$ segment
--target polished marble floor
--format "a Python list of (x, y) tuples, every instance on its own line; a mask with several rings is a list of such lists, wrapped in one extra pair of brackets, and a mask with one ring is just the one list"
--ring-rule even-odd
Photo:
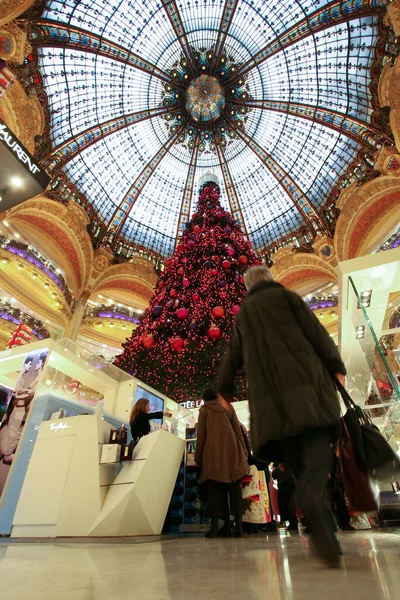
[(33, 543), (0, 541), (0, 600), (171, 600), (234, 600), (386, 600), (400, 598), (400, 531), (378, 531), (372, 532), (353, 532), (340, 535), (344, 552), (343, 569), (330, 570), (323, 567), (310, 556), (307, 538), (299, 535), (282, 534), (248, 537), (237, 540), (208, 540), (198, 537), (181, 537), (143, 543), (127, 540), (88, 543), (65, 541)]

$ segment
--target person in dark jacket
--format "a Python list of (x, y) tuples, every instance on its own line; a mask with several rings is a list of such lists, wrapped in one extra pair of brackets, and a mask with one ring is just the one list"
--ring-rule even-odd
[(132, 439), (137, 441), (142, 437), (149, 434), (151, 429), (150, 426), (150, 421), (154, 419), (161, 419), (165, 416), (171, 416), (171, 413), (160, 411), (152, 413), (150, 411), (150, 403), (146, 398), (142, 398), (135, 403), (130, 416), (129, 424), (131, 428)]
[(312, 539), (319, 554), (332, 566), (339, 566), (340, 547), (336, 535), (336, 526), (331, 510), (322, 500), (328, 476), (333, 466), (331, 443), (337, 438), (340, 413), (338, 396), (332, 379), (337, 377), (343, 384), (346, 370), (335, 344), (319, 321), (300, 297), (273, 280), (272, 272), (265, 265), (249, 268), (245, 275), (245, 284), (249, 293), (237, 316), (229, 347), (221, 367), (218, 391), (225, 401), (232, 401), (236, 374), (244, 363), (248, 380), (248, 396), (251, 418), (250, 428), (254, 453), (267, 462), (283, 462), (290, 471), (295, 485), (297, 501), (307, 522), (312, 523)]
[(235, 520), (234, 536), (239, 537), (243, 536), (242, 520), (243, 506), (240, 480), (246, 473), (249, 467), (246, 448), (240, 424), (233, 406), (224, 407), (218, 400), (216, 391), (208, 388), (203, 395), (204, 405), (200, 408), (197, 429), (197, 440), (195, 456), (195, 463), (201, 467), (201, 474), (200, 483), (207, 482), (208, 492), (209, 514), (211, 518), (211, 529), (205, 536), (213, 538), (218, 536), (218, 518), (225, 518), (224, 533), (229, 534), (228, 527), (230, 514), (234, 514)]

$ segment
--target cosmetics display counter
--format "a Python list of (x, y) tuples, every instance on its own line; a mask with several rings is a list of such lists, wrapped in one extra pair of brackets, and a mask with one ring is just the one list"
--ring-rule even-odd
[[(165, 396), (68, 339), (56, 341), (48, 339), (0, 353), (0, 384), (15, 389), (22, 377), (29, 384), (32, 394), (24, 409), (11, 400), (7, 410), (13, 417), (5, 416), (10, 431), (0, 429), (0, 435), (8, 434), (14, 426), (16, 442), (7, 465), (0, 459), (3, 478), (0, 489), (0, 535), (20, 535), (23, 527), (26, 535), (36, 526), (41, 535), (60, 535), (88, 535), (92, 526), (103, 531), (117, 531), (111, 527), (111, 514), (101, 522), (97, 520), (105, 506), (111, 506), (111, 497), (117, 498), (115, 491), (108, 495), (112, 485), (119, 486), (127, 492), (124, 502), (133, 506), (133, 498), (138, 494), (138, 507), (144, 499), (151, 510), (153, 505), (143, 490), (144, 481), (151, 487), (156, 476), (152, 465), (154, 456), (160, 455), (165, 463), (170, 451), (172, 472), (166, 469), (166, 477), (176, 478), (183, 453), (187, 417), (191, 413)], [(147, 442), (141, 441), (136, 449), (132, 464), (114, 465), (100, 465), (102, 444), (107, 443), (110, 430), (127, 424), (132, 407), (136, 400), (143, 397), (149, 399), (151, 410), (165, 410), (172, 413), (172, 419), (152, 423), (151, 452)], [(32, 523), (28, 511), (33, 492), (22, 496), (15, 523), (14, 518), (26, 477), (26, 489), (35, 490), (43, 498), (49, 493), (48, 515), (52, 514), (52, 520), (45, 523), (41, 521), (41, 508), (36, 504), (32, 510)], [(149, 534), (159, 529), (158, 521), (153, 511), (142, 529)], [(64, 500), (58, 496), (63, 485), (67, 483), (71, 498), (70, 507), (64, 515)], [(147, 467), (139, 472), (134, 464), (146, 447), (149, 455), (146, 459)], [(75, 533), (65, 533), (69, 528), (68, 511), (72, 511), (76, 520)], [(81, 514), (74, 502), (87, 493), (94, 505), (81, 503)], [(180, 453), (179, 463), (174, 473), (175, 452)], [(82, 487), (82, 494), (79, 487), (73, 492), (73, 477)], [(54, 456), (59, 456), (60, 465), (57, 472), (54, 463)], [(82, 474), (75, 473), (74, 460), (82, 469)], [(50, 489), (51, 478), (59, 491)], [(121, 508), (113, 507), (110, 511), (115, 515)], [(15, 426), (16, 417), (20, 415), (21, 424)], [(92, 521), (85, 516), (87, 511), (91, 512)], [(128, 492), (128, 483), (135, 489)], [(125, 532), (108, 535), (129, 535)], [(160, 466), (160, 483), (163, 477)], [(60, 513), (56, 519), (54, 510)]]
[(108, 444), (112, 425), (96, 415), (81, 415), (75, 417), (43, 422), (40, 427), (13, 521), (12, 537), (63, 537), (157, 535), (161, 532), (184, 451), (184, 440), (162, 429), (155, 431), (141, 439), (133, 452), (132, 461), (100, 464), (103, 445)]

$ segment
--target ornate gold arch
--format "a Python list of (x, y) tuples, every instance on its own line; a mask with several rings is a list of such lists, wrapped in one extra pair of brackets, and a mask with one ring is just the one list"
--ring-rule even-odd
[(390, 234), (399, 223), (400, 219), (400, 177), (396, 175), (383, 175), (357, 188), (354, 183), (343, 192), (339, 199), (338, 206), (342, 211), (337, 222), (334, 241), (337, 258), (342, 261), (373, 252), (378, 245)]
[(302, 295), (306, 294), (325, 284), (332, 282), (336, 282), (337, 276), (334, 267), (328, 262), (319, 257), (318, 255), (310, 253), (295, 253), (291, 248), (281, 248), (273, 257), (273, 263), (272, 271), (275, 277), (280, 283)]
[(7, 215), (7, 220), (16, 227), (25, 238), (64, 270), (68, 285), (77, 299), (91, 276), (94, 254), (90, 238), (86, 230), (86, 226), (89, 222), (85, 211), (74, 202), (70, 202), (67, 206), (39, 195), (13, 208)]

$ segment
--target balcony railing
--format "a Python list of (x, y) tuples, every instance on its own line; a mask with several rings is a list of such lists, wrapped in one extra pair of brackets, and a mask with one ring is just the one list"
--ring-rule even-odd
[(36, 319), (27, 313), (18, 308), (14, 307), (9, 303), (5, 302), (0, 303), (0, 318), (15, 324), (16, 327), (22, 323), (27, 325), (32, 330), (32, 334), (36, 336), (39, 339), (46, 339), (50, 337), (50, 333), (40, 320)]
[(129, 322), (139, 325), (142, 314), (124, 307), (120, 307), (113, 305), (103, 305), (105, 304), (97, 306), (88, 306), (85, 311), (85, 317), (104, 318), (117, 319)]
[(62, 274), (56, 266), (42, 255), (32, 246), (24, 242), (18, 241), (14, 239), (9, 239), (3, 236), (0, 236), (0, 247), (9, 252), (26, 260), (39, 269), (52, 279), (62, 292), (69, 306), (73, 306), (75, 301), (73, 296), (67, 286), (67, 284)]

